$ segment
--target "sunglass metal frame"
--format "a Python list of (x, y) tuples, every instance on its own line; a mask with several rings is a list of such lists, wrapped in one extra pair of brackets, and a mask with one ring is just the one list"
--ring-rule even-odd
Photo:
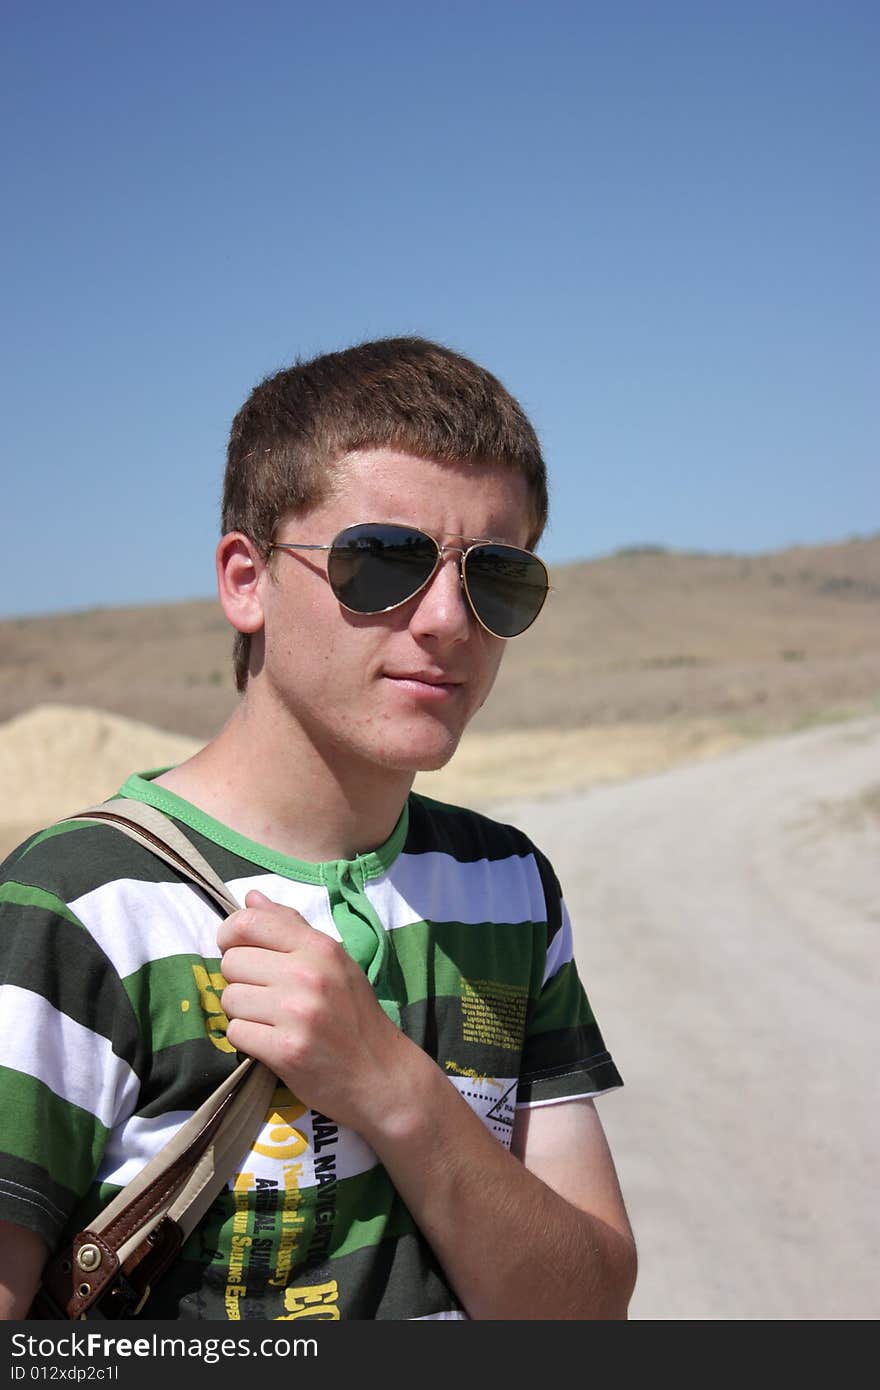
[[(551, 587), (547, 567), (541, 557), (525, 548), (511, 545), (507, 542), (487, 537), (480, 538), (458, 537), (469, 542), (466, 546), (445, 545), (421, 527), (393, 522), (358, 522), (343, 528), (330, 544), (319, 544), (284, 542), (270, 542), (268, 549), (294, 552), (301, 551), (318, 551), (331, 552), (342, 548), (339, 543), (343, 537), (366, 526), (378, 526), (418, 535), (432, 542), (437, 552), (433, 567), (424, 580), (410, 593), (395, 603), (379, 608), (366, 610), (352, 607), (340, 596), (328, 572), (327, 578), (338, 602), (348, 611), (361, 616), (373, 616), (397, 610), (424, 591), (436, 575), (444, 554), (451, 551), (459, 554), (459, 579), (470, 609), (480, 626), (491, 635), (503, 640), (509, 640), (522, 634), (530, 628), (542, 611)], [(474, 602), (467, 580), (467, 560), (470, 553), (487, 546), (495, 546), (526, 557), (539, 565), (544, 574), (545, 590), (541, 603), (533, 616), (523, 628), (509, 636), (494, 631), (482, 618)]]

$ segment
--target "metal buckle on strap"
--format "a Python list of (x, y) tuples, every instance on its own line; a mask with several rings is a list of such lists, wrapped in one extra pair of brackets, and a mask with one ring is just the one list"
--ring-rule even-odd
[(81, 1317), (87, 1319), (96, 1318), (110, 1320), (120, 1320), (134, 1317), (141, 1311), (151, 1292), (151, 1286), (148, 1282), (143, 1293), (119, 1270), (103, 1293)]
[(131, 1317), (135, 1317), (140, 1313), (151, 1293), (151, 1286), (148, 1282), (140, 1299), (130, 1314)]

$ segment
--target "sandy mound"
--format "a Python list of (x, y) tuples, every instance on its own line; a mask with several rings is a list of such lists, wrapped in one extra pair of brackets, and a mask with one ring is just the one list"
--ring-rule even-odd
[(0, 767), (5, 807), (4, 822), (0, 827), (0, 850), (7, 851), (26, 835), (54, 819), (113, 794), (132, 771), (150, 769), (177, 762), (191, 755), (200, 746), (197, 741), (97, 710), (59, 705), (42, 705), (0, 726)]
[[(742, 742), (742, 736), (723, 728), (718, 721), (704, 720), (675, 724), (629, 724), (577, 730), (539, 729), (524, 731), (468, 733), (450, 764), (438, 772), (418, 774), (416, 789), (430, 796), (485, 808), (501, 798), (526, 796), (539, 797), (588, 789), (595, 784), (624, 779), (715, 756)], [(131, 772), (177, 763), (194, 753), (202, 741), (160, 730), (150, 725), (92, 708), (44, 703), (0, 726), (0, 768), (6, 808), (0, 823), (0, 854), (5, 853), (34, 830), (81, 807), (113, 794)]]

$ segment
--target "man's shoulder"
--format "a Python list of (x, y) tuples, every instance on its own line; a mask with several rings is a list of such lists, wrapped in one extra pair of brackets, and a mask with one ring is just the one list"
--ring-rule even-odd
[(562, 891), (549, 859), (519, 827), (475, 810), (414, 794), (410, 798), (409, 826), (404, 853), (410, 873), (419, 873), (419, 856), (442, 856), (440, 863), (430, 865), (429, 875), (432, 883), (451, 882), (464, 892), (473, 912), (478, 901), (486, 904), (486, 921), (494, 911), (510, 911), (513, 919), (547, 923), (552, 936), (562, 923)]
[(5, 886), (12, 884), (47, 894), (69, 903), (116, 880), (138, 878), (148, 881), (158, 879), (155, 856), (150, 854), (112, 826), (70, 817), (37, 830), (15, 848), (0, 866), (0, 894)]
[(532, 856), (544, 862), (544, 856), (524, 832), (516, 826), (470, 808), (437, 800), (414, 792), (410, 797), (408, 834), (405, 849), (408, 854), (442, 851), (461, 861), (470, 862), (482, 859), (504, 859), (513, 856)]

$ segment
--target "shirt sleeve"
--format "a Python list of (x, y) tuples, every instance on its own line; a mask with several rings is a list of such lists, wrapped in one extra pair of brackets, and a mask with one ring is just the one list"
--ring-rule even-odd
[(36, 1232), (54, 1249), (75, 1207), (94, 1180), (110, 1131), (123, 1112), (132, 1107), (139, 1085), (132, 1061), (138, 1047), (137, 1026), (125, 989), (107, 957), (60, 895), (36, 871), (43, 856), (35, 854), (31, 865), (26, 854), (7, 866), (0, 887), (0, 1217)]
[(531, 1003), (527, 1023), (516, 1104), (533, 1106), (582, 1097), (595, 1096), (624, 1084), (606, 1045), (578, 973), (574, 957), (571, 923), (554, 870), (543, 855), (535, 853), (544, 888), (547, 922), (543, 977), (538, 995)]

